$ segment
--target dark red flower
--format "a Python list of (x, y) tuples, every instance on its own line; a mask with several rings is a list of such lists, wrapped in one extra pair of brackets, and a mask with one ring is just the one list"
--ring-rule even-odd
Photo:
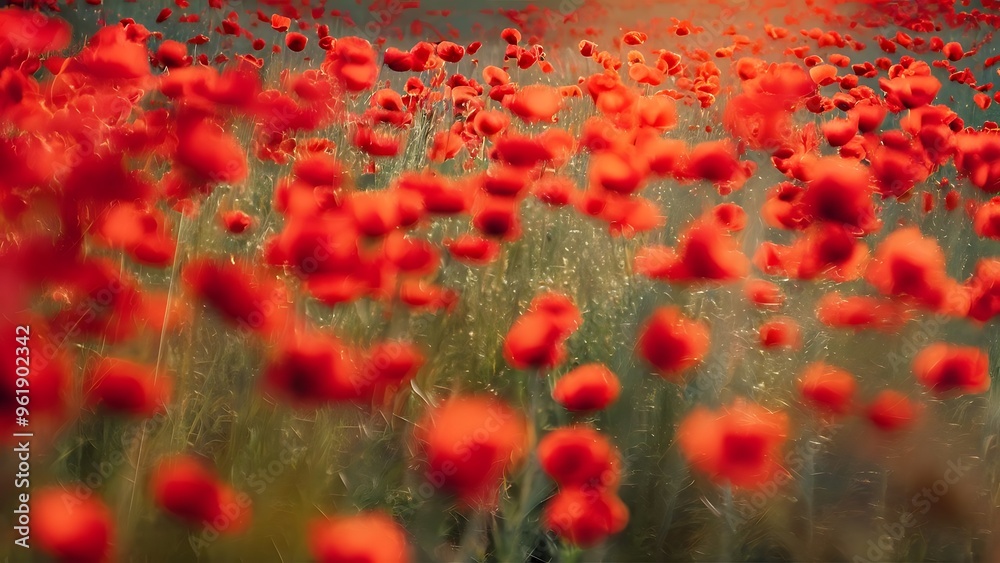
[(366, 392), (371, 393), (378, 373), (374, 373), (372, 381), (367, 381), (359, 374), (351, 351), (335, 337), (319, 334), (306, 334), (296, 336), (285, 342), (264, 371), (262, 384), (265, 391), (296, 406), (316, 407), (333, 402), (360, 399)]
[(108, 357), (100, 360), (88, 370), (85, 379), (85, 393), (88, 402), (122, 414), (147, 417), (163, 411), (169, 399), (172, 386), (172, 379), (163, 374), (157, 374), (153, 368), (122, 359)]
[(781, 348), (798, 349), (801, 345), (801, 335), (798, 323), (793, 319), (789, 317), (777, 317), (764, 322), (759, 329), (759, 336), (761, 345), (766, 349)]
[(250, 499), (244, 494), (237, 495), (228, 485), (219, 481), (215, 474), (197, 459), (186, 455), (178, 455), (161, 460), (151, 476), (151, 485), (154, 499), (158, 506), (166, 512), (196, 528), (211, 527), (220, 533), (240, 533), (249, 525), (251, 517)]
[(538, 445), (537, 454), (542, 468), (560, 487), (585, 486), (608, 488), (616, 488), (620, 475), (620, 456), (606, 436), (589, 427), (583, 426), (559, 428), (546, 435)]
[(569, 543), (585, 548), (593, 546), (601, 542), (609, 536), (621, 532), (627, 524), (629, 518), (628, 509), (615, 493), (601, 489), (572, 487), (561, 490), (547, 502), (543, 515), (544, 526)]

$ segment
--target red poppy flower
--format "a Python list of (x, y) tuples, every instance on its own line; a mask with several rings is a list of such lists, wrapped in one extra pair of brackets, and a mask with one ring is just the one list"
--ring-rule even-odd
[(882, 431), (898, 431), (912, 426), (915, 422), (920, 413), (919, 405), (915, 403), (904, 395), (896, 391), (886, 390), (879, 393), (867, 406), (866, 413), (869, 420)]
[(151, 485), (155, 501), (161, 509), (194, 527), (211, 527), (220, 533), (240, 533), (249, 525), (251, 516), (250, 499), (244, 494), (237, 495), (228, 485), (219, 481), (215, 475), (198, 460), (186, 455), (179, 455), (161, 460), (151, 476)]
[(546, 85), (530, 85), (519, 88), (505, 105), (511, 112), (526, 122), (533, 123), (542, 121), (551, 122), (562, 106), (563, 100), (557, 89)]
[(220, 220), (224, 228), (229, 232), (235, 234), (241, 234), (247, 231), (253, 223), (253, 219), (245, 212), (238, 210), (232, 210), (220, 213)]
[(527, 312), (544, 314), (550, 317), (555, 324), (564, 332), (571, 333), (577, 330), (583, 321), (580, 311), (569, 297), (561, 293), (546, 291), (535, 296), (529, 305)]
[(163, 411), (168, 401), (172, 387), (172, 380), (166, 375), (156, 374), (153, 368), (134, 363), (123, 359), (109, 357), (102, 359), (89, 369), (85, 378), (85, 394), (89, 403), (93, 405), (99, 405), (107, 409), (124, 414), (147, 417)]
[(687, 415), (678, 429), (678, 439), (683, 455), (691, 465), (717, 482), (728, 482), (737, 487), (755, 488), (772, 478), (779, 469), (780, 450), (788, 435), (788, 417), (783, 413), (769, 411), (757, 405), (739, 399), (716, 413), (700, 406)]
[(554, 399), (567, 410), (579, 412), (602, 410), (612, 403), (616, 401), (620, 393), (621, 386), (617, 376), (603, 364), (595, 363), (579, 366), (565, 375), (556, 382), (553, 392)]
[(691, 178), (702, 179), (718, 184), (724, 184), (734, 181), (743, 171), (737, 157), (734, 145), (728, 141), (712, 141), (698, 144), (693, 147), (688, 155), (687, 167), (685, 174)]
[(616, 449), (604, 435), (589, 427), (582, 426), (560, 428), (547, 434), (538, 445), (537, 453), (542, 469), (561, 487), (583, 486), (607, 488), (616, 488), (620, 475), (620, 457)]
[(356, 37), (342, 37), (337, 39), (332, 48), (327, 51), (321, 67), (325, 72), (336, 79), (347, 90), (351, 92), (359, 92), (372, 88), (377, 80), (378, 66), (376, 54), (369, 41)]
[(1000, 240), (1000, 197), (997, 197), (982, 205), (976, 210), (973, 223), (976, 234), (981, 237)]
[(148, 209), (133, 203), (124, 203), (110, 207), (105, 213), (96, 231), (99, 239), (110, 247), (123, 250), (139, 263), (157, 266), (167, 266), (173, 262), (175, 252), (176, 242), (169, 232), (169, 228), (162, 213), (154, 208)]
[(909, 75), (899, 76), (889, 79), (879, 78), (879, 87), (886, 92), (885, 99), (890, 108), (911, 109), (930, 104), (936, 96), (942, 85), (938, 79), (929, 75)]
[(838, 292), (831, 292), (826, 294), (818, 300), (816, 311), (817, 317), (824, 325), (836, 328), (851, 328), (856, 330), (871, 329), (894, 332), (903, 326), (909, 319), (910, 315), (905, 307), (892, 301), (864, 296), (851, 296), (845, 297)]
[(766, 280), (755, 279), (753, 280), (748, 280), (744, 288), (745, 296), (757, 307), (766, 309), (779, 308), (784, 302), (785, 297), (779, 286)]
[(627, 508), (615, 493), (599, 489), (570, 487), (561, 490), (547, 502), (542, 518), (545, 528), (552, 531), (559, 537), (570, 543), (584, 548), (594, 546), (607, 538), (622, 531), (628, 523), (629, 516)]
[(766, 349), (781, 348), (798, 349), (801, 345), (801, 332), (798, 323), (793, 319), (789, 317), (777, 317), (769, 320), (762, 324), (759, 330), (759, 337), (761, 345)]
[(96, 498), (81, 498), (56, 487), (46, 487), (32, 494), (31, 515), (32, 530), (36, 536), (40, 549), (55, 560), (78, 563), (100, 563), (111, 560), (115, 531), (111, 513), (107, 506)]
[(370, 563), (407, 563), (412, 560), (406, 534), (402, 528), (388, 516), (378, 512), (366, 512), (354, 516), (315, 520), (309, 526), (309, 548), (312, 555), (319, 563), (365, 562)]
[(738, 205), (733, 203), (723, 203), (714, 207), (711, 212), (713, 217), (724, 227), (731, 232), (735, 232), (743, 230), (747, 223), (747, 215), (744, 209)]
[(65, 49), (70, 43), (72, 32), (70, 25), (62, 18), (45, 16), (43, 12), (8, 6), (0, 12), (0, 36), (6, 46), (14, 50), (27, 52), (35, 55)]
[(440, 258), (436, 247), (426, 240), (412, 237), (407, 237), (404, 233), (397, 231), (386, 237), (383, 244), (383, 256), (402, 273), (416, 276), (429, 274), (435, 271), (439, 266)]
[(462, 262), (472, 265), (482, 265), (487, 264), (496, 259), (499, 254), (500, 249), (500, 245), (493, 240), (478, 236), (465, 234), (460, 236), (453, 240), (446, 240), (444, 244), (454, 258)]
[(578, 310), (568, 298), (562, 295), (551, 293), (545, 293), (536, 297), (529, 306), (528, 311), (514, 322), (504, 341), (503, 355), (506, 361), (512, 366), (518, 369), (541, 368), (551, 368), (562, 362), (565, 357), (565, 341), (579, 326), (582, 321)]
[(605, 200), (606, 204), (599, 217), (608, 222), (610, 233), (614, 236), (634, 237), (637, 233), (648, 232), (661, 227), (665, 224), (665, 219), (659, 207), (651, 201), (637, 196), (624, 197), (609, 193)]
[[(483, 110), (476, 113), (472, 119), (473, 129), (478, 135), (485, 137), (491, 137), (501, 132), (507, 128), (510, 122), (510, 118), (504, 113), (499, 111)], [(496, 142), (496, 147), (502, 160), (509, 162), (519, 160), (518, 156), (512, 155), (508, 156), (508, 153), (515, 153), (519, 156), (522, 151), (521, 147), (508, 146), (499, 139)]]
[(378, 404), (410, 382), (425, 361), (423, 354), (411, 343), (403, 341), (386, 341), (375, 344), (368, 350), (361, 364), (360, 370), (354, 379), (358, 382), (359, 393), (363, 399), (373, 400)]
[(263, 334), (271, 334), (284, 326), (286, 297), (281, 285), (275, 281), (265, 281), (262, 276), (255, 276), (247, 266), (202, 258), (188, 263), (183, 269), (182, 278), (186, 286), (199, 298), (209, 303), (227, 322), (239, 328)]
[(493, 196), (516, 198), (522, 196), (528, 185), (530, 179), (525, 170), (509, 166), (494, 166), (487, 173), (480, 175), (477, 179), (481, 189), (486, 193)]
[(876, 231), (879, 226), (872, 198), (872, 175), (865, 166), (839, 157), (825, 157), (812, 163), (808, 188), (802, 196), (801, 203), (805, 215), (813, 219), (842, 224), (855, 230), (866, 233)]
[(264, 390), (297, 406), (308, 407), (317, 407), (326, 403), (356, 399), (362, 396), (364, 390), (372, 385), (373, 381), (365, 381), (358, 373), (351, 352), (335, 337), (318, 334), (308, 334), (294, 337), (283, 345), (276, 356), (269, 364), (264, 372), (262, 382)]
[(238, 183), (246, 178), (248, 171), (245, 151), (235, 138), (214, 123), (206, 119), (199, 119), (191, 117), (185, 117), (179, 121), (177, 151), (175, 155), (176, 162), (192, 172), (202, 181), (212, 184), (219, 183)]
[[(992, 194), (1000, 192), (1000, 172), (994, 164), (1000, 155), (1000, 137), (991, 131), (987, 132), (980, 132), (964, 131), (954, 136), (954, 164), (959, 173), (964, 177), (968, 177), (973, 185), (986, 192)], [(948, 136), (940, 135), (941, 145), (947, 147)], [(925, 146), (936, 146), (925, 141)], [(924, 129), (936, 130), (925, 125)]]
[(653, 279), (681, 282), (731, 282), (746, 276), (749, 268), (749, 262), (727, 230), (713, 219), (702, 219), (693, 223), (681, 234), (676, 251), (665, 247), (647, 247), (642, 249), (635, 259), (634, 267), (637, 272)]
[(776, 228), (791, 230), (806, 228), (813, 220), (806, 212), (801, 203), (805, 192), (804, 188), (790, 182), (783, 182), (771, 188), (767, 194), (767, 198), (761, 209), (761, 215), (767, 224)]
[(522, 232), (519, 205), (517, 200), (505, 197), (486, 196), (478, 199), (473, 212), (473, 225), (482, 235), (506, 241), (518, 240)]
[(978, 348), (967, 346), (958, 346), (945, 343), (936, 343), (928, 346), (919, 352), (913, 362), (913, 372), (920, 383), (937, 394), (976, 394), (985, 392), (990, 388), (989, 360), (987, 354)]
[[(101, 28), (93, 35), (75, 60), (78, 69), (98, 80), (134, 80), (146, 77), (150, 75), (149, 59), (145, 46), (137, 41), (132, 41), (126, 28), (116, 24)], [(29, 24), (28, 29), (33, 29), (35, 25)]]
[(868, 249), (866, 245), (854, 237), (844, 226), (831, 223), (822, 223), (809, 228), (798, 238), (787, 259), (789, 274), (800, 279), (812, 279), (816, 277), (822, 277), (838, 281), (850, 281), (860, 277), (868, 257)]
[(76, 333), (91, 337), (99, 337), (110, 343), (124, 340), (134, 335), (138, 327), (136, 322), (142, 307), (142, 296), (133, 278), (107, 259), (89, 259), (75, 265), (69, 279), (63, 286), (69, 293), (71, 302), (77, 306), (60, 311), (53, 319), (53, 326), (74, 327)]
[(623, 151), (604, 150), (593, 155), (590, 160), (588, 174), (590, 186), (619, 194), (627, 195), (635, 193), (643, 187), (648, 173), (648, 165), (641, 156), (633, 152)]
[(857, 382), (854, 376), (839, 368), (820, 362), (815, 362), (806, 367), (799, 379), (798, 388), (803, 400), (812, 407), (827, 414), (843, 415), (851, 410), (857, 386)]
[(709, 350), (709, 329), (703, 322), (685, 317), (677, 307), (663, 307), (656, 310), (646, 321), (640, 333), (637, 345), (639, 354), (663, 377), (676, 382), (681, 380), (681, 373), (701, 363)]
[(922, 236), (916, 227), (898, 229), (888, 236), (878, 247), (874, 257), (865, 274), (866, 280), (884, 294), (908, 298), (920, 306), (945, 313), (965, 315), (969, 308), (968, 297), (964, 295), (957, 283), (946, 274), (945, 255), (935, 240)]
[(990, 258), (980, 260), (977, 264), (973, 275), (966, 283), (971, 302), (968, 313), (969, 317), (981, 322), (987, 322), (1000, 314), (1000, 260)]
[(401, 301), (412, 309), (432, 312), (442, 310), (450, 312), (456, 304), (459, 298), (459, 293), (452, 289), (433, 284), (417, 279), (407, 279), (402, 282), (399, 292), (399, 297)]
[(426, 485), (432, 491), (436, 488), (452, 493), (466, 506), (491, 506), (495, 504), (501, 482), (505, 473), (519, 464), (525, 453), (527, 433), (525, 417), (502, 402), (488, 397), (454, 397), (429, 411), (417, 425), (415, 436), (426, 459)]

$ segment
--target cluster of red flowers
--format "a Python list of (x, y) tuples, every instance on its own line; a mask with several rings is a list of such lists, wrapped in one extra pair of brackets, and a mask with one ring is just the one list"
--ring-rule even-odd
[(621, 461), (617, 450), (604, 435), (586, 426), (558, 428), (545, 436), (538, 445), (538, 458), (543, 469), (559, 486), (560, 490), (548, 501), (543, 518), (546, 527), (573, 544), (586, 547), (599, 543), (610, 535), (620, 532), (628, 522), (628, 510), (616, 494), (621, 474)]

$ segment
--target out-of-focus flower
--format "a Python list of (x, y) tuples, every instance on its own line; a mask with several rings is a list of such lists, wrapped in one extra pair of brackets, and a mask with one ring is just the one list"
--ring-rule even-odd
[(616, 374), (609, 369), (604, 364), (593, 363), (579, 366), (565, 375), (556, 382), (553, 392), (553, 396), (558, 403), (570, 411), (585, 411), (602, 410), (617, 400), (621, 390), (621, 386)]
[(739, 399), (719, 411), (712, 411), (704, 407), (698, 407), (685, 417), (678, 430), (678, 439), (683, 455), (693, 467), (705, 474), (714, 481), (722, 483), (728, 482), (737, 487), (755, 488), (770, 479), (779, 469), (780, 451), (788, 436), (788, 418), (784, 413), (769, 411), (758, 405), (750, 403), (743, 399)]
[(542, 468), (560, 487), (583, 486), (600, 487), (613, 489), (617, 484), (621, 470), (619, 455), (607, 437), (593, 429), (585, 426), (559, 428), (549, 433), (539, 443), (537, 453)]
[(978, 394), (988, 390), (991, 382), (988, 370), (989, 360), (987, 354), (978, 348), (967, 346), (958, 346), (939, 342), (925, 347), (913, 360), (913, 372), (920, 383), (937, 394)]
[(110, 509), (98, 498), (81, 498), (57, 487), (47, 487), (32, 494), (31, 519), (32, 529), (42, 551), (57, 561), (69, 563), (99, 563), (110, 561), (115, 537), (115, 530)]
[(151, 476), (151, 486), (155, 502), (164, 511), (196, 528), (211, 527), (220, 533), (240, 533), (250, 524), (252, 511), (249, 497), (242, 493), (238, 494), (228, 485), (220, 481), (203, 463), (191, 456), (178, 455), (161, 460)]
[(341, 563), (354, 562), (377, 563), (406, 563), (412, 560), (408, 541), (404, 530), (388, 516), (379, 512), (366, 512), (351, 516), (339, 516), (328, 519), (320, 519), (312, 522), (309, 531), (309, 546), (312, 556), (320, 563)]
[(415, 436), (426, 459), (426, 485), (455, 494), (464, 505), (472, 507), (491, 506), (497, 501), (500, 485), (506, 472), (519, 464), (526, 451), (527, 431), (523, 415), (496, 399), (481, 396), (465, 397), (460, 396), (448, 399), (438, 407), (431, 408), (417, 425)]

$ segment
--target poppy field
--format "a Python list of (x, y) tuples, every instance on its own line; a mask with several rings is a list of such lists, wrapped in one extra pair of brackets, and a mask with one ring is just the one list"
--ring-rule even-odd
[(278, 562), (959, 561), (1000, 561), (1000, 392), (991, 384), (1000, 363), (1000, 41), (1000, 0), (788, 0), (258, 0), (17, 0), (0, 3), (0, 504), (4, 561)]

